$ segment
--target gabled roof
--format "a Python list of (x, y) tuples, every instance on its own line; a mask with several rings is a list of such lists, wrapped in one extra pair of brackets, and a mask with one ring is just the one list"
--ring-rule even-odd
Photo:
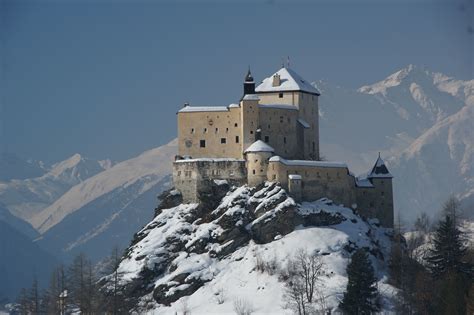
[[(269, 92), (292, 91), (301, 91), (317, 95), (320, 95), (320, 93), (317, 89), (291, 69), (284, 67), (269, 77), (265, 78), (259, 86), (254, 90), (257, 92)], [(278, 86), (273, 86), (273, 75), (279, 75), (281, 84)]]
[(381, 158), (379, 153), (379, 156), (375, 164), (372, 169), (369, 173), (367, 177), (368, 178), (393, 178), (392, 174), (389, 172), (384, 162)]
[(261, 140), (257, 140), (245, 150), (245, 153), (252, 152), (274, 152), (274, 149), (266, 143)]

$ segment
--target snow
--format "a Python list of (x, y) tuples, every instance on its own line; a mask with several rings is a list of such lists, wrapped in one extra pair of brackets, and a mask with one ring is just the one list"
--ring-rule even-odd
[[(320, 92), (313, 86), (294, 71), (289, 68), (283, 67), (274, 74), (269, 77), (265, 78), (260, 85), (256, 87), (255, 92), (268, 92), (291, 91), (301, 91), (310, 93), (320, 95)], [(279, 75), (281, 83), (279, 86), (273, 86), (273, 75)]]
[(274, 156), (269, 159), (269, 162), (279, 162), (286, 165), (291, 166), (307, 166), (335, 168), (347, 168), (347, 164), (339, 162), (318, 161), (304, 160), (287, 160), (279, 156)]
[(238, 104), (233, 103), (229, 105), (228, 108), (237, 108), (241, 106)]
[[(278, 270), (283, 269), (291, 258), (301, 250), (319, 254), (324, 264), (324, 271), (319, 288), (323, 289), (328, 307), (334, 309), (339, 304), (347, 283), (346, 269), (350, 255), (344, 250), (349, 246), (365, 247), (380, 250), (387, 258), (390, 251), (390, 240), (387, 236), (389, 230), (377, 227), (355, 215), (351, 209), (333, 205), (330, 200), (322, 199), (315, 202), (304, 202), (297, 209), (303, 216), (323, 211), (331, 214), (342, 215), (346, 220), (335, 226), (311, 227), (298, 227), (292, 232), (283, 236), (278, 234), (272, 242), (265, 244), (257, 244), (252, 241), (247, 245), (220, 259), (211, 256), (206, 252), (201, 254), (181, 252), (174, 258), (172, 263), (176, 269), (156, 279), (153, 285), (170, 284), (176, 275), (186, 273), (188, 278), (198, 278), (208, 281), (193, 294), (182, 298), (168, 306), (159, 305), (148, 302), (147, 314), (172, 314), (181, 312), (184, 304), (192, 314), (232, 314), (235, 300), (243, 300), (252, 305), (256, 314), (292, 314), (289, 310), (284, 308), (284, 297), (285, 287), (278, 277)], [(119, 273), (123, 282), (127, 282), (139, 275), (145, 265), (151, 268), (160, 258), (165, 240), (170, 237), (177, 237), (187, 241), (187, 248), (202, 237), (207, 238), (212, 233), (220, 234), (221, 230), (212, 222), (199, 225), (187, 223), (185, 219), (187, 213), (196, 208), (196, 203), (165, 210), (143, 229), (139, 234), (145, 233), (145, 237), (131, 248), (130, 255), (119, 265)], [(387, 283), (387, 276), (386, 262), (371, 257), (378, 281), (384, 311), (392, 311), (392, 301), (396, 290)], [(249, 187), (243, 186), (228, 194), (221, 203), (220, 209), (235, 209), (237, 200), (248, 200)], [(276, 274), (256, 270), (257, 259), (267, 262), (275, 262), (277, 267)], [(141, 298), (142, 304), (153, 299), (150, 294)], [(187, 285), (172, 288), (168, 294), (184, 289)], [(274, 189), (276, 193), (267, 199), (278, 198), (278, 189)], [(257, 192), (252, 198), (258, 199), (262, 192)], [(267, 203), (271, 200), (261, 199), (261, 203)], [(268, 219), (265, 215), (256, 220)], [(264, 190), (272, 187), (267, 184)], [(287, 202), (293, 202), (290, 197)]]
[(257, 140), (245, 150), (245, 153), (252, 152), (274, 152), (274, 149), (269, 145), (263, 141), (261, 140)]
[(243, 98), (243, 100), (255, 100), (257, 101), (261, 99), (257, 96), (259, 95), (253, 94), (246, 94)]
[(194, 158), (192, 159), (184, 159), (176, 160), (175, 163), (198, 162), (244, 162), (246, 161), (242, 159), (230, 158)]
[(229, 108), (226, 106), (186, 106), (179, 110), (178, 113), (191, 112), (211, 112), (220, 111), (218, 112), (225, 111), (223, 112), (229, 111)]
[(356, 179), (356, 183), (357, 187), (373, 188), (374, 187), (373, 185), (368, 178), (362, 177), (357, 177)]
[(307, 129), (310, 128), (309, 122), (308, 124), (305, 120), (304, 120), (301, 118), (300, 117), (297, 121), (305, 128)]
[(81, 208), (85, 205), (99, 197), (119, 187), (126, 187), (145, 177), (150, 176), (152, 182), (157, 182), (163, 177), (171, 173), (172, 160), (177, 150), (177, 141), (173, 140), (168, 144), (158, 148), (147, 151), (136, 157), (117, 164), (108, 169), (93, 176), (73, 187), (52, 204), (33, 217), (32, 222), (33, 226), (43, 233), (58, 223), (68, 215)]
[(286, 104), (259, 104), (259, 107), (262, 108), (269, 108), (278, 109), (293, 110), (297, 110), (299, 109), (295, 106)]
[(302, 178), (302, 176), (297, 174), (289, 174), (288, 177), (290, 180), (301, 180)]

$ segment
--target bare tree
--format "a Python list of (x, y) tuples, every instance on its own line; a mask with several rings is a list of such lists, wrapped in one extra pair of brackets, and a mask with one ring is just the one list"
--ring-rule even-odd
[(247, 300), (242, 298), (241, 298), (234, 300), (233, 307), (233, 308), (237, 315), (250, 315), (254, 312), (254, 308), (250, 301)]

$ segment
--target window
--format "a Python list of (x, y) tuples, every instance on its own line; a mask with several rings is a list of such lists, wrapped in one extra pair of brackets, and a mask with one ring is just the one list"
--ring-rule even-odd
[(226, 138), (221, 138), (221, 144), (226, 144)]
[(200, 140), (200, 147), (202, 148), (206, 147), (206, 141), (204, 140)]
[(267, 144), (269, 141), (269, 136), (265, 136), (264, 139), (266, 140), (264, 140)]
[(279, 98), (283, 98), (283, 93), (279, 93)]
[(287, 142), (287, 140), (285, 136), (283, 139), (284, 144), (288, 143)]
[(191, 134), (195, 133), (194, 132), (194, 128), (191, 129)]
[(256, 174), (256, 172), (257, 171), (253, 170), (253, 174)]
[(229, 130), (229, 128), (226, 128), (226, 134)]
[(235, 138), (235, 142), (238, 143), (239, 143), (239, 136), (236, 136)]
[(250, 130), (250, 134), (253, 134), (255, 132), (251, 131)]
[(204, 133), (207, 133), (207, 128), (204, 128)]
[(315, 142), (312, 142), (312, 148), (314, 154), (315, 151)]
[(234, 127), (237, 127), (239, 125), (236, 123), (235, 122)]
[(218, 133), (219, 129), (217, 128), (215, 128), (215, 132)]
[(283, 123), (283, 116), (280, 116), (280, 123)]

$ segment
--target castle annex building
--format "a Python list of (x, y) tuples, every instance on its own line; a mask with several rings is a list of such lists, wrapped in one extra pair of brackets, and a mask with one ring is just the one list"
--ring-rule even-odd
[(355, 209), (364, 216), (378, 218), (383, 226), (393, 227), (393, 205), (392, 176), (379, 156), (372, 170), (364, 177), (355, 177), (344, 163), (320, 161), (319, 142), (319, 91), (290, 68), (283, 67), (256, 87), (249, 69), (243, 85), (244, 93), (239, 103), (226, 106), (190, 106), (186, 104), (178, 113), (178, 130), (179, 152), (173, 165), (173, 179), (175, 187), (182, 193), (185, 202), (194, 202), (204, 195), (212, 192), (212, 184), (226, 179), (230, 184), (256, 186), (266, 181), (275, 181), (280, 183), (296, 201), (311, 201), (326, 197), (337, 203)]

